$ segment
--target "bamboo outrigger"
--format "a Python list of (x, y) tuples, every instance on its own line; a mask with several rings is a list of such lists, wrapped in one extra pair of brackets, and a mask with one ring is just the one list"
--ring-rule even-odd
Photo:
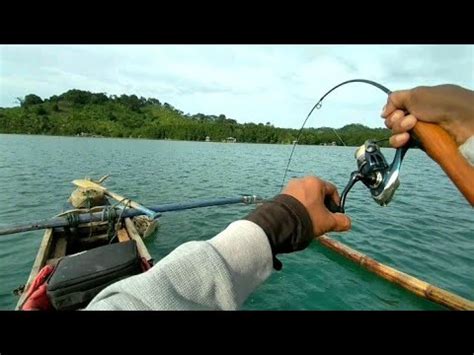
[(398, 285), (420, 297), (424, 298), (454, 310), (474, 310), (474, 302), (430, 284), (379, 262), (339, 242), (332, 239), (326, 235), (322, 235), (316, 239), (324, 246), (336, 252), (388, 281)]

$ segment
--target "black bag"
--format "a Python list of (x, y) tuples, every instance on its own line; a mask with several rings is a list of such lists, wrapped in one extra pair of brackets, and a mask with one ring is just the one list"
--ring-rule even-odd
[(47, 289), (47, 294), (53, 306), (57, 310), (74, 310), (85, 307), (99, 292), (109, 285), (127, 277), (138, 274), (142, 272), (141, 261), (137, 249), (135, 240), (111, 244), (92, 249), (79, 254), (64, 257), (58, 263), (48, 282)]

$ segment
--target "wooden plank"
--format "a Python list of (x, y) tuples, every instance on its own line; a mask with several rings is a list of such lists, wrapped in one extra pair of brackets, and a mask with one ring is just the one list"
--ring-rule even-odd
[[(63, 228), (59, 227), (55, 229), (55, 238), (65, 237), (70, 238), (71, 236), (75, 240), (87, 238), (91, 235), (90, 227), (85, 225), (80, 225), (72, 230), (72, 234), (68, 234)], [(92, 235), (101, 234), (106, 233), (108, 226), (106, 221), (104, 225), (95, 225), (93, 228)]]
[(46, 265), (51, 265), (55, 266), (57, 263), (61, 258), (50, 258), (52, 259), (48, 259), (46, 262)]
[(119, 242), (125, 242), (130, 240), (130, 238), (128, 234), (126, 229), (124, 228), (122, 228), (117, 231), (117, 234)]
[(55, 251), (53, 257), (53, 258), (57, 258), (64, 257), (66, 254), (67, 245), (67, 241), (65, 237), (61, 237), (63, 238), (58, 238), (56, 242)]
[(47, 259), (48, 259), (53, 238), (53, 229), (47, 229), (45, 232), (34, 262), (28, 279), (23, 292), (17, 304), (16, 308), (17, 310), (23, 305), (26, 296), (28, 292), (28, 288), (41, 269), (45, 264)]
[(106, 234), (101, 234), (99, 235), (94, 235), (90, 237), (86, 238), (82, 238), (77, 241), (81, 246), (88, 246), (95, 243), (99, 242), (103, 242), (104, 244), (108, 242), (108, 235)]
[(153, 260), (146, 247), (133, 222), (130, 218), (125, 218), (125, 224), (130, 237), (134, 240), (136, 241), (137, 248), (140, 255), (142, 257), (146, 260), (151, 263)]

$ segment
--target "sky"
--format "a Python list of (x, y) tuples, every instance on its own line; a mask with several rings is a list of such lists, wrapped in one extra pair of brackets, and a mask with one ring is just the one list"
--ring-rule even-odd
[[(73, 88), (112, 95), (131, 94), (159, 99), (186, 113), (222, 114), (239, 122), (270, 123), (278, 127), (299, 128), (311, 108), (325, 92), (342, 81), (358, 78), (374, 80), (394, 91), (422, 85), (455, 84), (474, 89), (474, 46), (470, 45), (238, 45), (2, 45), (0, 49), (0, 107), (18, 106), (17, 98), (33, 93), (45, 98), (62, 93)], [(351, 123), (359, 123), (372, 127), (384, 127), (380, 114), (387, 97), (381, 90), (365, 84), (355, 83), (339, 88), (326, 98), (321, 109), (313, 113), (306, 127), (331, 127), (338, 128)]]

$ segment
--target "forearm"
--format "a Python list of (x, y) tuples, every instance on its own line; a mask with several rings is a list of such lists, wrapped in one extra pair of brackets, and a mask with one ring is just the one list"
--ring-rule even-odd
[(183, 244), (145, 273), (125, 279), (110, 286), (97, 295), (86, 309), (93, 310), (213, 310), (234, 310), (239, 308), (250, 294), (270, 275), (273, 267), (280, 269), (282, 264), (273, 257), (278, 253), (285, 253), (304, 249), (313, 238), (312, 222), (304, 206), (296, 199), (287, 195), (279, 195), (252, 212), (245, 219), (234, 222), (223, 231), (209, 241), (191, 242)]
[(183, 244), (145, 273), (118, 282), (108, 287), (96, 296), (86, 309), (90, 310), (199, 310), (214, 309), (229, 310), (238, 309), (252, 291), (268, 278), (272, 269), (272, 253), (267, 237), (261, 228), (253, 222), (242, 220), (231, 224), (223, 231), (209, 241), (191, 242)]
[(456, 94), (452, 94), (452, 103), (451, 101), (444, 118), (444, 125), (455, 135), (457, 144), (460, 145), (465, 142), (471, 137), (474, 136), (474, 91), (460, 87), (456, 87), (457, 89)]

